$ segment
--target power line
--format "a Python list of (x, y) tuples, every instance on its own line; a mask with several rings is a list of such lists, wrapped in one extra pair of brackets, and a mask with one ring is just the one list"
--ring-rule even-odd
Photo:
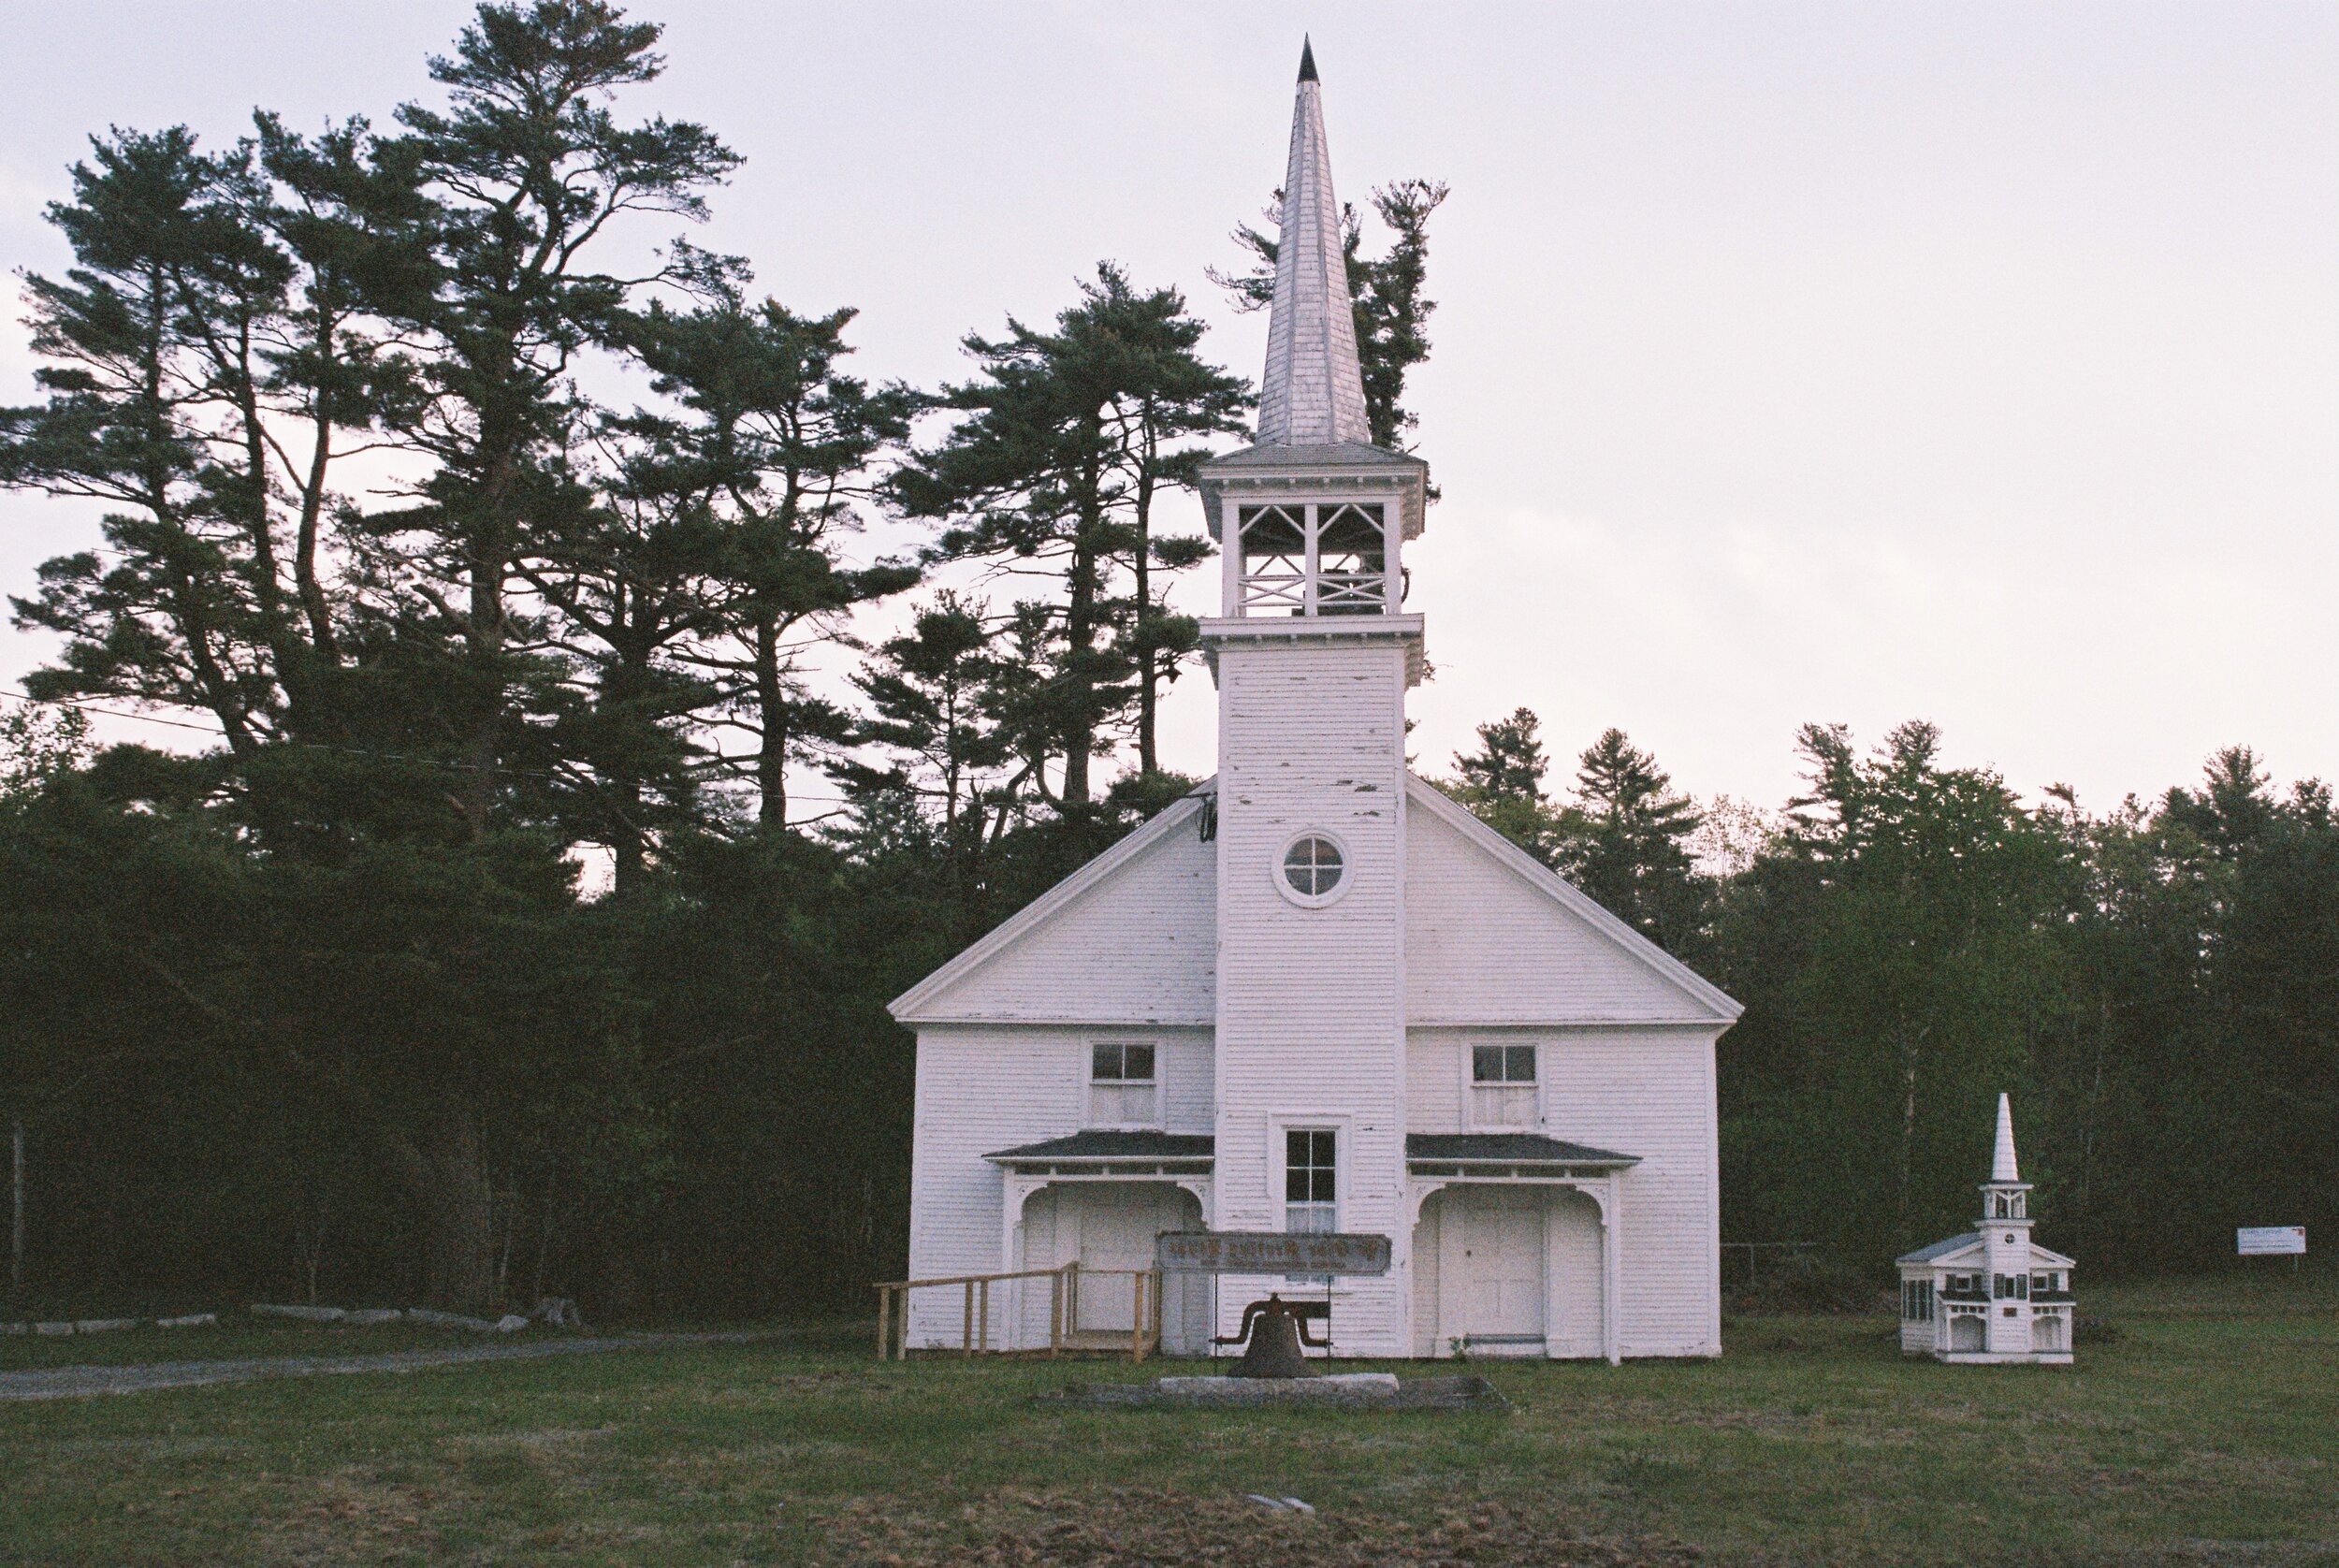
[[(191, 731), (215, 738), (224, 738), (217, 728), (140, 713), (107, 708), (71, 699), (43, 698), (13, 688), (0, 687), (0, 694), (44, 705), (61, 706), (94, 715)], [(270, 744), (308, 748), (380, 761), (397, 762), (468, 773), (473, 771), (466, 764), (437, 758), (279, 737)], [(500, 766), (492, 771), (502, 775), (572, 783), (576, 779), (544, 770)], [(789, 800), (850, 804), (850, 797), (790, 790)]]

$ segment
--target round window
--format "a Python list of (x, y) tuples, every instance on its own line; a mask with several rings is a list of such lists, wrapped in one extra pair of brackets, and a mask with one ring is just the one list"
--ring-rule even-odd
[(1286, 850), (1280, 869), (1286, 893), (1304, 904), (1318, 905), (1329, 902), (1340, 889), (1346, 872), (1342, 848), (1329, 837), (1319, 835), (1305, 835), (1292, 841)]

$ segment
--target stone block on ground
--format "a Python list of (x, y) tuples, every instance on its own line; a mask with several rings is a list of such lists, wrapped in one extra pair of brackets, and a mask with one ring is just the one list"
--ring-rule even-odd
[(343, 1308), (334, 1307), (288, 1304), (254, 1303), (250, 1310), (254, 1316), (283, 1318), (300, 1321), (324, 1323), (343, 1321), (347, 1314)]
[(351, 1309), (344, 1314), (343, 1322), (353, 1326), (372, 1326), (401, 1321), (406, 1314), (398, 1308), (375, 1308), (371, 1309)]
[(74, 1324), (69, 1321), (36, 1322), (33, 1327), (36, 1334), (46, 1337), (62, 1337), (70, 1336), (74, 1331)]
[(1058, 1392), (1039, 1396), (1042, 1401), (1094, 1408), (1214, 1408), (1311, 1407), (1367, 1410), (1429, 1410), (1508, 1409), (1508, 1402), (1487, 1378), (1473, 1376), (1403, 1380), (1389, 1373), (1351, 1373), (1297, 1379), (1256, 1379), (1175, 1375), (1139, 1385), (1072, 1385)]
[(526, 1329), (530, 1325), (530, 1319), (525, 1315), (515, 1314), (507, 1314), (494, 1324), (495, 1330), (501, 1333), (511, 1333)]
[(498, 1326), (493, 1320), (426, 1308), (406, 1309), (405, 1316), (408, 1321), (439, 1327), (459, 1328), (477, 1332), (494, 1331)]
[(219, 1320), (216, 1313), (198, 1313), (155, 1319), (156, 1326), (165, 1328), (175, 1328), (216, 1326)]
[(75, 1332), (81, 1334), (92, 1334), (117, 1331), (139, 1327), (142, 1320), (133, 1317), (76, 1320), (74, 1324)]

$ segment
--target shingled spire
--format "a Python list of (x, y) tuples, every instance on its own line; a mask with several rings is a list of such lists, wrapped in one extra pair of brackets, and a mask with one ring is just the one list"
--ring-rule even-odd
[(1371, 443), (1343, 245), (1341, 211), (1334, 196), (1317, 75), (1310, 43), (1303, 40), (1288, 166), (1284, 187), (1277, 266), (1257, 432), (1259, 446), (1301, 446)]

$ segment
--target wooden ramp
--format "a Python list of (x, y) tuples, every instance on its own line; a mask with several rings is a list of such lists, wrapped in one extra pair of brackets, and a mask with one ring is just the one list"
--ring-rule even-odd
[[(967, 1357), (981, 1355), (1057, 1356), (1065, 1354), (1129, 1356), (1136, 1362), (1160, 1351), (1164, 1277), (1159, 1270), (1084, 1270), (1076, 1261), (1058, 1269), (878, 1283), (879, 1359), (909, 1359), (908, 1302), (911, 1290), (956, 1287), (963, 1295), (962, 1341), (956, 1353)], [(992, 1285), (1011, 1280), (1050, 1280), (1049, 1343), (1044, 1346), (993, 1345)], [(1080, 1287), (1083, 1279), (1130, 1277), (1133, 1321), (1129, 1328), (1079, 1329)], [(927, 1352), (948, 1354), (951, 1346), (920, 1346)]]

